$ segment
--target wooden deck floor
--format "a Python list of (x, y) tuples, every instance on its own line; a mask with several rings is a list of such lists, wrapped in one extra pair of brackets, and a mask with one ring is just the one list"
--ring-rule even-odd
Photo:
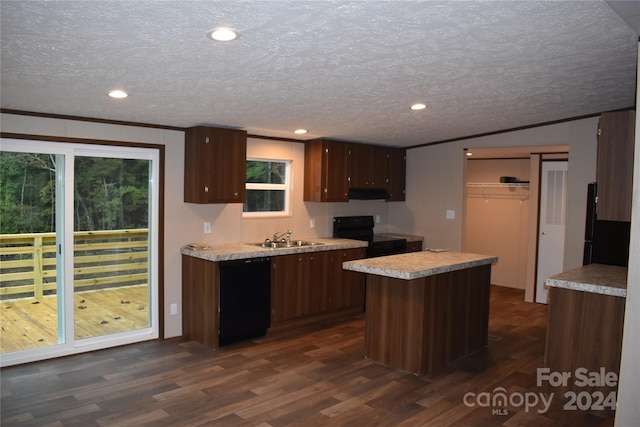
[[(74, 296), (75, 330), (75, 339), (81, 339), (148, 327), (148, 285), (138, 285), (94, 291), (77, 292)], [(33, 298), (7, 300), (0, 302), (0, 354), (49, 346), (57, 344), (57, 299), (54, 295), (44, 297), (39, 301)]]

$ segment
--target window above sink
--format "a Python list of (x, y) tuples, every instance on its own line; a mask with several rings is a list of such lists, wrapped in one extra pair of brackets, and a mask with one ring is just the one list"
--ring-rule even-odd
[(290, 202), (291, 186), (290, 169), (291, 160), (285, 160), (263, 159), (252, 158), (247, 159), (246, 172), (246, 198), (243, 207), (243, 217), (247, 218), (256, 217), (263, 217), (286, 216), (290, 216)]

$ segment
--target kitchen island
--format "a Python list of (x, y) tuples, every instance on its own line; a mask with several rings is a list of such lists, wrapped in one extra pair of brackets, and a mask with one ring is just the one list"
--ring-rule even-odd
[(343, 269), (366, 274), (365, 353), (368, 358), (384, 364), (420, 375), (428, 374), (456, 360), (487, 347), (491, 264), (497, 261), (497, 257), (459, 252), (433, 252), (425, 251), (344, 262)]
[[(601, 392), (605, 397), (616, 394), (621, 354), (627, 282), (627, 267), (598, 264), (590, 264), (547, 278), (546, 284), (549, 288), (548, 299), (548, 316), (544, 366), (551, 373), (561, 373), (567, 375), (567, 380), (548, 389), (559, 394), (568, 390), (591, 393)], [(602, 378), (608, 375), (608, 380), (603, 383), (598, 381), (583, 383), (579, 375)]]

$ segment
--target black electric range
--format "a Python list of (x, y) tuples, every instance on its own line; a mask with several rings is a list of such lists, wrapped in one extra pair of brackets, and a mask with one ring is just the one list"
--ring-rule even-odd
[(334, 217), (333, 230), (333, 237), (368, 241), (367, 252), (367, 258), (403, 253), (406, 251), (407, 244), (406, 239), (374, 234), (374, 220), (373, 216), (348, 216), (346, 217)]

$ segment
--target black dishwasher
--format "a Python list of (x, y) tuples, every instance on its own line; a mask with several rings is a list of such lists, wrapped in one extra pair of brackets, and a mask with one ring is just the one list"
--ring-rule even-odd
[(219, 345), (221, 346), (266, 335), (267, 331), (270, 326), (270, 284), (271, 270), (270, 257), (219, 262), (220, 283), (219, 309)]

